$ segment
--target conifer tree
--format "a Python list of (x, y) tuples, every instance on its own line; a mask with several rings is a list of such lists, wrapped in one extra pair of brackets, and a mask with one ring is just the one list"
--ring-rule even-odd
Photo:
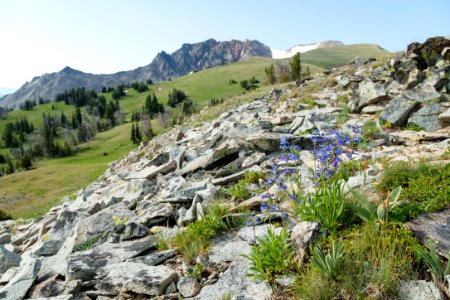
[(291, 62), (290, 60), (291, 74), (291, 80), (296, 81), (302, 80), (301, 79), (301, 60), (300, 53), (296, 53), (292, 58)]

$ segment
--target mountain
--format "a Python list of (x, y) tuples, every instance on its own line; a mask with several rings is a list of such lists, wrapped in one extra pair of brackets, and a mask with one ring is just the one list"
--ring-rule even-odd
[(317, 49), (335, 47), (340, 46), (344, 46), (344, 43), (343, 43), (339, 41), (334, 41), (330, 40), (328, 41), (321, 41), (316, 43), (306, 44), (302, 44), (296, 45), (286, 50), (271, 49), (273, 58), (278, 59), (289, 58), (293, 56), (297, 53), (304, 53), (313, 50)]
[(183, 44), (181, 48), (171, 54), (162, 51), (155, 57), (151, 63), (143, 67), (128, 71), (124, 71), (112, 74), (95, 74), (87, 73), (67, 67), (58, 72), (47, 74), (33, 78), (31, 82), (27, 82), (18, 90), (14, 94), (8, 95), (0, 100), (0, 106), (9, 107), (16, 107), (21, 103), (28, 99), (36, 99), (40, 97), (47, 99), (53, 100), (56, 94), (63, 92), (68, 89), (80, 87), (84, 87), (88, 89), (100, 90), (102, 86), (109, 86), (113, 87), (123, 83), (130, 83), (134, 81), (145, 81), (150, 79), (156, 82), (161, 81), (180, 76), (204, 69), (239, 61), (248, 57), (255, 56), (271, 57), (271, 51), (269, 47), (255, 40), (251, 41), (247, 40), (243, 41), (233, 40), (220, 42), (212, 39), (202, 42), (191, 44)]

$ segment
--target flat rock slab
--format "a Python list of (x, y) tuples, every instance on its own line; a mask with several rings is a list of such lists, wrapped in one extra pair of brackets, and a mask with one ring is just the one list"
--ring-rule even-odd
[(276, 234), (278, 234), (282, 231), (282, 227), (274, 228), (276, 227), (270, 224), (263, 224), (265, 225), (255, 226), (250, 226), (242, 228), (238, 231), (237, 236), (241, 239), (248, 242), (250, 245), (254, 245), (256, 241), (255, 242), (255, 238), (257, 239), (262, 237), (268, 233), (269, 229), (270, 228), (275, 231)]
[(224, 234), (217, 237), (213, 239), (212, 244), (211, 250), (209, 254), (209, 261), (213, 263), (217, 263), (234, 261), (238, 259), (242, 254), (250, 254), (250, 247), (247, 242), (235, 238), (231, 235)]
[(177, 272), (165, 266), (149, 266), (144, 264), (128, 262), (123, 262), (110, 265), (104, 269), (102, 274), (103, 278), (95, 283), (95, 288), (100, 294), (109, 295), (117, 295), (121, 293), (132, 293), (140, 295), (155, 296), (163, 294), (167, 286), (173, 282), (176, 282), (178, 278)]
[(202, 300), (221, 299), (225, 299), (225, 297), (231, 293), (231, 300), (267, 300), (271, 299), (272, 289), (269, 284), (261, 281), (256, 281), (246, 276), (249, 273), (250, 265), (247, 259), (239, 257), (235, 262), (231, 263), (229, 267), (221, 278), (214, 284), (205, 286), (195, 298), (188, 298), (191, 299)]
[(68, 259), (68, 275), (70, 280), (79, 279), (84, 280), (82, 281), (92, 280), (94, 276), (100, 273), (106, 266), (116, 263), (123, 262), (128, 259), (141, 255), (149, 250), (153, 249), (156, 245), (156, 236), (150, 236), (142, 239), (124, 242), (116, 244), (114, 243), (105, 243), (89, 250), (72, 254)]
[(422, 244), (427, 245), (429, 240), (432, 241), (435, 248), (439, 255), (449, 258), (450, 244), (450, 208), (449, 208), (442, 211), (419, 216), (418, 218), (407, 223), (408, 228), (413, 232), (416, 237)]

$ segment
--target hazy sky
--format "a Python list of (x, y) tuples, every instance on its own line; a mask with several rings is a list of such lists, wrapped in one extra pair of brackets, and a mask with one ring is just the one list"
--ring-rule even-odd
[(450, 0), (385, 0), (373, 1), (365, 0), (261, 1), (229, 0), (225, 1), (167, 0), (120, 0), (27, 0), (0, 0), (0, 87), (17, 88), (34, 77), (45, 73), (56, 72), (68, 65), (73, 68), (92, 73), (109, 73), (131, 69), (148, 64), (159, 51), (164, 50), (170, 53), (179, 48), (182, 43), (202, 41), (212, 37), (218, 40), (243, 39), (257, 39), (272, 48), (285, 49), (297, 44), (332, 39), (341, 41), (347, 44), (369, 42), (378, 44), (391, 51), (405, 50), (407, 44), (413, 41), (422, 41), (431, 35), (450, 35)]

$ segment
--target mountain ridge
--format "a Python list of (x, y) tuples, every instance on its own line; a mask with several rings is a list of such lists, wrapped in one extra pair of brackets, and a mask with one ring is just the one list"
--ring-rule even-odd
[(269, 47), (256, 40), (249, 40), (241, 41), (237, 40), (223, 41), (219, 42), (212, 38), (202, 42), (192, 44), (184, 43), (181, 48), (170, 54), (164, 51), (157, 54), (150, 64), (127, 71), (121, 71), (111, 74), (98, 74), (86, 73), (67, 66), (58, 72), (48, 73), (35, 77), (31, 81), (26, 83), (15, 92), (1, 99), (0, 105), (6, 107), (16, 107), (28, 99), (36, 100), (40, 97), (52, 101), (56, 94), (72, 88), (83, 87), (87, 89), (99, 90), (104, 86), (113, 87), (125, 83), (130, 83), (134, 81), (162, 81), (207, 68), (213, 67), (239, 61), (247, 57), (256, 56), (271, 57), (271, 52)]

